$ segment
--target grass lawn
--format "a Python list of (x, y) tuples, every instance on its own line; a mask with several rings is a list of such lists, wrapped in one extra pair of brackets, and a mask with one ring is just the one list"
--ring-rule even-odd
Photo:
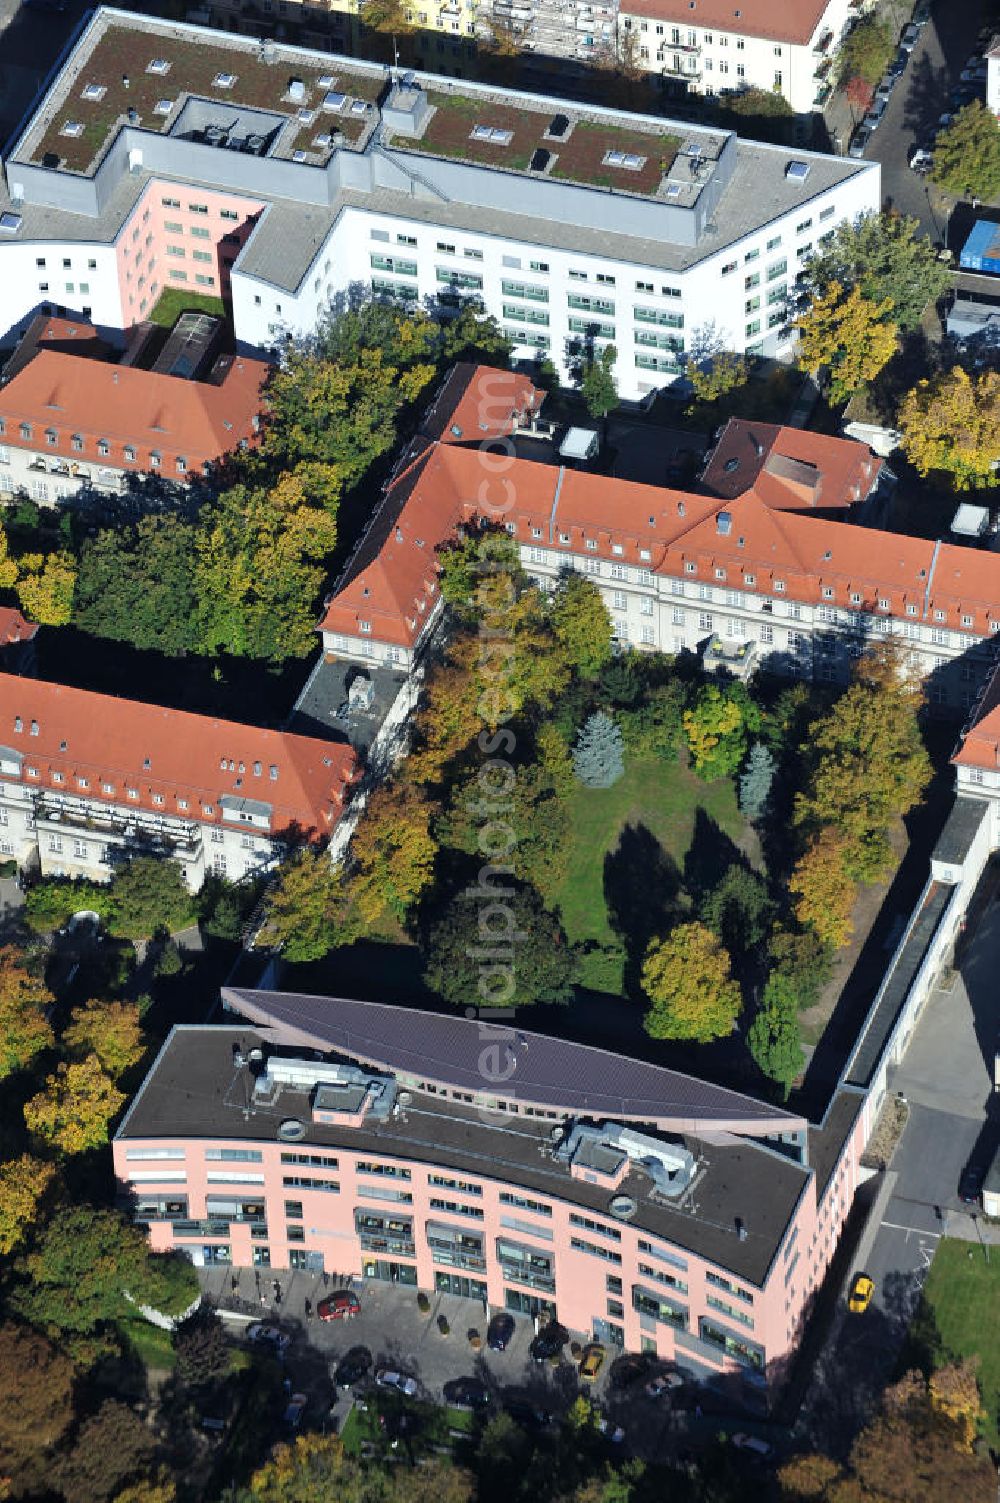
[[(618, 939), (609, 914), (609, 902), (619, 910), (621, 927), (627, 929), (633, 899), (644, 908), (648, 897), (659, 898), (682, 877), (686, 858), (691, 847), (699, 811), (733, 841), (739, 841), (746, 827), (737, 805), (734, 786), (728, 779), (706, 784), (680, 763), (646, 760), (628, 763), (624, 777), (609, 789), (576, 788), (570, 798), (571, 845), (568, 874), (554, 895), (569, 939), (613, 947)], [(582, 959), (579, 980), (583, 986), (619, 994), (622, 988), (622, 959), (597, 952)], [(629, 882), (641, 891), (629, 893)]]
[(171, 1332), (140, 1319), (121, 1324), (120, 1330), (131, 1348), (147, 1368), (172, 1370), (176, 1359)]
[(940, 1337), (943, 1356), (980, 1356), (979, 1377), (985, 1415), (983, 1429), (989, 1444), (995, 1448), (1000, 1444), (1000, 1299), (1000, 1247), (991, 1248), (991, 1261), (987, 1265), (981, 1245), (946, 1238), (941, 1241), (924, 1288), (924, 1298), (932, 1313)]
[(227, 316), (225, 306), (221, 298), (188, 292), (181, 289), (169, 288), (164, 290), (148, 316), (151, 321), (163, 327), (172, 328), (181, 313), (189, 310), (221, 317)]

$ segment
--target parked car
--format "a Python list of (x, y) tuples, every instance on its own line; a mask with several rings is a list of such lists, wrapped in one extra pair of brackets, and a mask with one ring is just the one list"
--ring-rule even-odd
[(489, 1349), (501, 1352), (505, 1351), (514, 1333), (515, 1323), (513, 1316), (506, 1312), (497, 1312), (490, 1321), (487, 1330), (487, 1345)]
[(283, 1423), (294, 1430), (298, 1428), (308, 1401), (306, 1395), (302, 1393), (295, 1393), (290, 1398), (284, 1413)]
[(258, 1323), (253, 1323), (247, 1329), (246, 1335), (249, 1342), (254, 1345), (268, 1347), (278, 1356), (283, 1355), (290, 1342), (290, 1337), (275, 1326)]
[(912, 153), (909, 164), (911, 169), (920, 174), (924, 174), (930, 171), (933, 165), (933, 153), (925, 148), (919, 147)]
[(913, 51), (920, 34), (920, 26), (912, 21), (903, 27), (899, 40), (899, 47), (909, 53)]
[(557, 1355), (569, 1340), (569, 1332), (557, 1322), (553, 1321), (541, 1329), (531, 1342), (529, 1352), (533, 1362), (543, 1362)]
[(978, 62), (973, 66), (966, 66), (960, 74), (960, 83), (965, 84), (986, 84), (988, 70), (986, 62)]
[(583, 1381), (591, 1383), (595, 1382), (603, 1367), (606, 1355), (605, 1349), (600, 1343), (591, 1343), (584, 1350), (580, 1361), (579, 1374)]
[(626, 1354), (614, 1360), (609, 1368), (609, 1386), (618, 1391), (622, 1391), (647, 1380), (653, 1363), (650, 1357), (644, 1354)]
[(732, 1436), (732, 1444), (737, 1447), (761, 1458), (765, 1458), (773, 1455), (773, 1446), (769, 1443), (758, 1437), (745, 1432), (738, 1432)]
[(341, 1359), (335, 1370), (334, 1377), (337, 1384), (342, 1387), (349, 1387), (361, 1381), (372, 1367), (372, 1353), (365, 1347), (360, 1345), (351, 1348)]
[(968, 1165), (963, 1171), (960, 1177), (958, 1190), (959, 1198), (966, 1204), (975, 1204), (979, 1202), (984, 1176), (983, 1171), (978, 1165)]
[(943, 112), (938, 120), (936, 129), (939, 131), (946, 129), (953, 123), (955, 117), (953, 112)]
[(887, 106), (887, 99), (876, 96), (870, 109), (864, 118), (862, 125), (868, 128), (871, 133), (877, 129), (881, 122)]
[(597, 1429), (610, 1441), (615, 1444), (620, 1444), (625, 1441), (625, 1428), (611, 1420), (607, 1416), (601, 1415), (597, 1421)]
[(443, 1385), (443, 1395), (446, 1402), (453, 1407), (465, 1410), (481, 1410), (489, 1406), (490, 1394), (486, 1384), (477, 1378), (469, 1376), (450, 1380)]
[(319, 1302), (316, 1308), (316, 1313), (321, 1321), (328, 1322), (353, 1318), (360, 1313), (361, 1306), (359, 1296), (351, 1290), (340, 1289)]
[(896, 84), (897, 80), (896, 76), (887, 72), (878, 85), (875, 91), (875, 99), (887, 102)]
[(909, 51), (900, 47), (892, 60), (888, 66), (887, 71), (898, 78), (904, 73), (909, 61)]
[(415, 1396), (419, 1388), (416, 1379), (409, 1375), (393, 1369), (379, 1368), (375, 1374), (375, 1381), (378, 1386), (395, 1389), (396, 1391), (409, 1397)]
[(858, 1274), (853, 1282), (848, 1299), (848, 1307), (851, 1313), (861, 1314), (868, 1310), (874, 1291), (874, 1282), (867, 1274)]
[(848, 154), (851, 158), (858, 159), (863, 157), (872, 135), (872, 130), (868, 125), (863, 123), (857, 127), (850, 141)]
[(660, 1399), (683, 1386), (683, 1380), (679, 1374), (675, 1372), (658, 1373), (652, 1380), (645, 1385), (644, 1391), (647, 1397), (654, 1399)]
[(517, 1423), (530, 1430), (539, 1430), (548, 1428), (552, 1422), (552, 1413), (528, 1399), (519, 1397), (509, 1397), (504, 1399), (504, 1409)]

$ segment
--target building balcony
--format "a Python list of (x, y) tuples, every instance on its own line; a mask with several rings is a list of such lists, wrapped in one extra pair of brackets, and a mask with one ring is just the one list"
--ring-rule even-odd
[(196, 824), (171, 826), (154, 816), (114, 808), (100, 809), (67, 806), (51, 796), (42, 795), (35, 802), (35, 820), (38, 827), (46, 826), (69, 833), (77, 831), (111, 835), (125, 841), (133, 840), (154, 846), (160, 844), (191, 855), (197, 854), (201, 847), (201, 828)]
[(477, 1272), (482, 1272), (486, 1270), (486, 1260), (484, 1256), (468, 1253), (463, 1253), (435, 1248), (432, 1252), (432, 1261), (436, 1265), (462, 1269)]
[(813, 103), (814, 108), (818, 108), (823, 106), (829, 98), (832, 93), (832, 85), (829, 83), (822, 83), (818, 89), (815, 97)]
[(395, 1256), (416, 1257), (415, 1244), (412, 1240), (374, 1236), (361, 1235), (359, 1239), (361, 1247), (365, 1251)]
[(702, 654), (703, 672), (712, 673), (724, 670), (735, 677), (745, 681), (751, 677), (757, 665), (756, 642), (724, 641), (717, 635), (713, 635), (706, 644)]
[(521, 1265), (514, 1265), (501, 1261), (500, 1268), (504, 1279), (527, 1288), (555, 1294), (555, 1277), (551, 1274), (544, 1274), (540, 1272), (533, 1272)]
[(678, 49), (668, 49), (668, 55), (658, 54), (657, 61), (663, 63), (661, 70), (662, 76), (675, 79), (696, 80), (702, 76), (702, 69), (700, 65), (692, 67), (679, 67), (674, 60), (669, 58), (669, 51)]
[(834, 40), (834, 33), (827, 29), (818, 39), (813, 48), (813, 52), (814, 56), (822, 56), (832, 51), (832, 47)]

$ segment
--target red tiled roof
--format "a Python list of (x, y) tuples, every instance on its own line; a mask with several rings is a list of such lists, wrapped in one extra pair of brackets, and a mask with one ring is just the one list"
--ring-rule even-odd
[(804, 44), (811, 40), (828, 6), (829, 0), (786, 0), (780, 4), (773, 0), (742, 0), (736, 5), (733, 0), (622, 0), (621, 14), (682, 24), (686, 27), (708, 28), (724, 33)]
[(523, 374), (461, 361), (450, 370), (422, 424), (422, 431), (429, 438), (451, 444), (481, 442), (509, 435), (526, 415), (539, 410), (547, 394)]
[[(752, 486), (731, 499), (685, 493), (512, 458), (499, 468), (475, 448), (427, 443), (395, 481), (320, 622), (323, 631), (413, 647), (425, 626), (437, 598), (435, 550), (461, 522), (484, 516), (509, 528), (520, 544), (649, 569), (656, 573), (796, 600), (917, 621), (978, 636), (992, 635), (1000, 613), (1000, 556), (859, 526), (825, 515), (868, 483), (874, 483), (878, 463), (865, 444), (782, 428), (770, 428), (762, 445), (761, 466), (776, 455), (791, 461), (791, 471), (763, 474), (747, 464)], [(815, 468), (821, 508), (803, 505), (801, 467)]]
[(28, 622), (18, 608), (3, 606), (0, 609), (0, 646), (7, 646), (32, 640), (40, 629), (38, 623)]
[(951, 759), (953, 764), (970, 766), (996, 770), (1000, 765), (1000, 669), (994, 673), (988, 684), (977, 708), (973, 723), (964, 733), (960, 747)]
[(63, 794), (203, 822), (241, 824), (236, 812), (224, 812), (220, 799), (256, 802), (271, 807), (269, 829), (275, 834), (296, 825), (304, 835), (329, 833), (339, 817), (347, 789), (357, 773), (356, 755), (349, 746), (276, 730), (269, 730), (27, 678), (0, 673), (0, 743), (22, 753), (21, 780), (29, 786), (57, 788)]
[[(160, 454), (160, 470), (175, 478), (178, 455), (184, 459), (192, 473), (254, 436), (254, 419), (261, 407), (260, 390), (270, 368), (265, 363), (237, 356), (219, 384), (188, 380), (42, 347), (0, 390), (0, 415), (5, 423), (4, 442), (61, 458), (141, 472), (152, 469), (151, 453)], [(103, 439), (111, 448), (107, 455), (98, 454), (97, 444)], [(20, 424), (31, 425), (31, 438), (21, 437)], [(135, 449), (135, 461), (125, 459), (125, 446)], [(82, 446), (73, 447), (73, 436), (82, 438)]]
[(866, 446), (855, 441), (772, 424), (730, 418), (726, 424), (702, 474), (702, 487), (721, 499), (729, 500), (751, 489), (772, 509), (844, 509), (866, 498), (877, 481), (883, 462)]

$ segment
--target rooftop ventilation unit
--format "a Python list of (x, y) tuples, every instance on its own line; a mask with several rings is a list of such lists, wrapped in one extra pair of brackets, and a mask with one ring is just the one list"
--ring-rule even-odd
[(303, 80), (296, 78), (289, 79), (287, 94), (289, 101), (296, 104), (300, 104), (304, 102), (306, 98), (306, 88)]
[(282, 1121), (278, 1126), (277, 1135), (281, 1141), (290, 1142), (302, 1141), (306, 1134), (306, 1126), (298, 1119), (290, 1118)]
[(637, 1201), (632, 1196), (625, 1194), (619, 1194), (612, 1197), (608, 1206), (609, 1213), (617, 1219), (627, 1221), (631, 1219), (636, 1214), (638, 1207)]
[(22, 216), (16, 213), (6, 211), (0, 214), (0, 233), (11, 235), (15, 234), (20, 230), (22, 222)]
[(541, 173), (546, 172), (552, 159), (552, 154), (544, 148), (539, 147), (534, 152), (531, 158), (529, 166), (532, 172)]
[(546, 134), (557, 139), (564, 138), (569, 129), (570, 125), (569, 119), (565, 114), (557, 113), (552, 119), (549, 124)]
[(796, 184), (801, 184), (805, 182), (810, 172), (810, 163), (796, 160), (789, 163), (786, 167), (785, 179)]

